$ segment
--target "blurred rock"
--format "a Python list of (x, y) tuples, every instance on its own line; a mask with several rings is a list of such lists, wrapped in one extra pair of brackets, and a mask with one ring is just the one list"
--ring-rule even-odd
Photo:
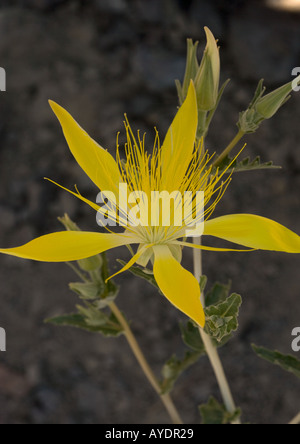
[(32, 419), (34, 423), (46, 423), (49, 415), (53, 414), (58, 407), (60, 403), (60, 395), (57, 391), (50, 387), (40, 387), (33, 395), (33, 401), (35, 406), (34, 407), (31, 414), (32, 415)]
[(97, 11), (121, 14), (125, 12), (127, 8), (127, 0), (94, 0), (94, 4)]
[(137, 49), (134, 55), (133, 62), (133, 71), (137, 72), (140, 78), (150, 90), (160, 92), (169, 88), (174, 88), (174, 82), (176, 78), (181, 78), (185, 68), (185, 58), (172, 53), (169, 51), (162, 48), (153, 48), (140, 45)]
[[(50, 11), (60, 6), (70, 3), (70, 0), (17, 0), (15, 3), (19, 6), (35, 9), (43, 11)], [(74, 2), (72, 3), (78, 3), (79, 5), (80, 0), (71, 0)]]
[(8, 207), (6, 206), (0, 205), (0, 226), (2, 230), (7, 230), (15, 225), (16, 221), (16, 216), (14, 212)]
[[(167, 4), (168, 0), (153, 0), (146, 2), (143, 0), (136, 0), (135, 3), (136, 12), (138, 19), (144, 22), (153, 24), (157, 23), (161, 23), (166, 21)], [(177, 7), (173, 4), (173, 8)]]
[(30, 389), (30, 385), (26, 379), (24, 375), (20, 374), (9, 368), (4, 364), (0, 364), (0, 393), (11, 396), (20, 398), (26, 395)]
[(189, 9), (189, 13), (188, 17), (191, 22), (199, 28), (199, 34), (203, 32), (204, 25), (205, 26), (209, 27), (217, 39), (222, 35), (222, 26), (221, 17), (219, 13), (215, 3), (210, 0), (194, 0), (191, 4)]

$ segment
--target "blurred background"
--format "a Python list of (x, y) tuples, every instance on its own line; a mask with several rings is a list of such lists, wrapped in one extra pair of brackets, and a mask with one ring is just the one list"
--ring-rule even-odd
[[(223, 80), (232, 79), (211, 128), (206, 147), (220, 153), (235, 134), (238, 113), (247, 108), (259, 79), (264, 78), (268, 88), (273, 89), (291, 80), (291, 70), (300, 64), (300, 14), (296, 7), (284, 9), (284, 2), (274, 1), (275, 9), (262, 0), (1, 0), (0, 5), (0, 66), (6, 69), (8, 91), (0, 93), (0, 246), (5, 247), (19, 245), (39, 235), (62, 229), (56, 218), (66, 212), (84, 229), (96, 230), (95, 215), (90, 208), (43, 179), (45, 175), (71, 189), (76, 182), (82, 194), (95, 198), (96, 190), (72, 158), (57, 122), (48, 105), (49, 97), (64, 106), (97, 141), (114, 153), (116, 135), (123, 127), (123, 116), (126, 111), (134, 129), (146, 130), (150, 146), (155, 125), (164, 135), (176, 111), (177, 101), (174, 78), (182, 80), (185, 66), (186, 37), (200, 40), (200, 52), (205, 44), (203, 26), (208, 25), (220, 42)], [(108, 339), (80, 331), (45, 325), (43, 319), (72, 311), (78, 299), (68, 288), (68, 282), (78, 280), (65, 264), (42, 264), (0, 256), (0, 325), (7, 332), (7, 353), (0, 352), (0, 424), (22, 423), (26, 424), (165, 423), (169, 421), (163, 407), (136, 363), (124, 338)], [(232, 290), (243, 296), (239, 330), (232, 341), (220, 352), (237, 404), (243, 409), (243, 420), (252, 423), (287, 423), (300, 409), (300, 383), (295, 377), (257, 358), (252, 351), (250, 343), (278, 349), (284, 353), (291, 353), (292, 329), (300, 325), (300, 306), (299, 258), (293, 255), (257, 252), (251, 254), (209, 253), (204, 254), (204, 270), (210, 285), (217, 279), (225, 283), (232, 279)], [(294, 93), (288, 104), (270, 121), (265, 122), (256, 135), (247, 137), (247, 156), (260, 155), (263, 161), (272, 160), (283, 169), (237, 175), (216, 211), (216, 215), (237, 212), (249, 212), (271, 218), (300, 233), (299, 193), (300, 175), (300, 94)], [(117, 302), (132, 321), (132, 327), (158, 377), (163, 363), (173, 354), (183, 355), (183, 347), (177, 322), (186, 319), (147, 284), (126, 273), (116, 279), (123, 286)], [(186, 423), (199, 423), (197, 405), (207, 402), (210, 393), (220, 400), (217, 384), (207, 359), (203, 358), (177, 382), (173, 397)], [(116, 258), (128, 259), (125, 247), (109, 254), (111, 269), (117, 269)], [(190, 251), (184, 253), (185, 266), (192, 267)]]

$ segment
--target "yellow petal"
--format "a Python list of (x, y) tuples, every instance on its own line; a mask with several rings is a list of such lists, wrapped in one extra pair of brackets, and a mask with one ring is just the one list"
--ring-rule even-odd
[(174, 245), (179, 245), (183, 247), (188, 247), (202, 250), (206, 251), (225, 252), (248, 252), (256, 250), (257, 249), (242, 249), (244, 250), (238, 249), (224, 248), (212, 247), (201, 245), (196, 244), (188, 242), (180, 241), (176, 242), (174, 242)]
[(95, 210), (98, 211), (101, 209), (100, 206), (94, 203), (88, 199), (84, 198), (79, 192), (75, 192), (68, 189), (49, 178), (46, 178), (44, 179), (52, 183), (62, 189), (66, 191), (79, 199), (86, 203)]
[(198, 120), (197, 102), (195, 88), (193, 82), (191, 82), (185, 102), (178, 111), (168, 131), (162, 146), (162, 171), (163, 189), (170, 192), (176, 190), (178, 190), (188, 167), (192, 159), (197, 128)]
[(114, 191), (117, 197), (118, 194), (118, 189), (121, 178), (117, 164), (112, 156), (104, 149), (99, 145), (84, 131), (67, 111), (59, 105), (52, 101), (49, 101), (51, 107), (61, 124), (66, 140), (73, 155), (80, 166), (90, 178), (98, 187), (101, 191)]
[(19, 247), (4, 249), (0, 249), (0, 253), (6, 254), (27, 259), (46, 262), (65, 262), (83, 259), (90, 257), (115, 247), (138, 242), (136, 238), (127, 235), (76, 231), (65, 231), (48, 234), (35, 239), (24, 245)]
[(154, 276), (161, 290), (167, 299), (177, 308), (188, 316), (202, 327), (205, 325), (205, 314), (200, 299), (200, 287), (195, 277), (181, 266), (178, 261), (174, 258), (169, 249), (166, 245), (154, 246), (155, 257), (154, 266)]
[(251, 248), (276, 251), (291, 253), (300, 253), (300, 237), (295, 233), (274, 221), (263, 217), (249, 214), (234, 214), (220, 217), (207, 221), (204, 225), (204, 235), (210, 235)]

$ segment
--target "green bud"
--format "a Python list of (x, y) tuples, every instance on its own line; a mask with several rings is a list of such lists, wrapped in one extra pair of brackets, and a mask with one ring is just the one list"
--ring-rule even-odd
[(295, 80), (286, 84), (272, 92), (261, 98), (257, 101), (256, 106), (256, 111), (265, 119), (269, 119), (274, 116), (282, 105), (290, 98), (290, 94), (295, 86), (300, 85), (300, 75)]
[(198, 109), (201, 111), (209, 111), (214, 108), (218, 100), (220, 76), (220, 62), (219, 49), (217, 45), (217, 42), (211, 31), (206, 26), (205, 29), (207, 39), (207, 43), (200, 66), (195, 79), (195, 85), (197, 96)]
[(199, 42), (193, 43), (192, 39), (187, 39), (187, 52), (186, 69), (182, 87), (179, 80), (175, 81), (177, 87), (180, 105), (182, 105), (187, 95), (191, 80), (195, 80), (199, 68), (199, 64), (197, 58), (197, 50)]

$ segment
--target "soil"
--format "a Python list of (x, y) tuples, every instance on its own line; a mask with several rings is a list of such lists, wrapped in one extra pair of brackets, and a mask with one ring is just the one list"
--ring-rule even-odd
[[(176, 110), (177, 100), (174, 79), (184, 77), (186, 37), (200, 40), (200, 49), (204, 47), (203, 26), (208, 25), (220, 41), (222, 62), (222, 80), (232, 79), (213, 123), (207, 143), (209, 150), (220, 152), (234, 136), (239, 112), (247, 108), (259, 79), (263, 77), (269, 90), (289, 81), (292, 69), (299, 64), (300, 46), (300, 15), (267, 9), (261, 1), (94, 0), (88, 1), (37, 0), (11, 1), (0, 2), (0, 65), (6, 69), (8, 91), (0, 93), (0, 244), (2, 248), (24, 243), (37, 236), (61, 229), (57, 218), (66, 212), (84, 229), (95, 230), (95, 214), (82, 203), (43, 179), (49, 177), (69, 188), (76, 184), (82, 193), (94, 200), (96, 191), (70, 154), (58, 124), (47, 103), (49, 98), (62, 104), (97, 141), (114, 153), (117, 132), (122, 131), (124, 114), (128, 114), (132, 127), (146, 133), (150, 144), (156, 127), (164, 135)], [(68, 283), (78, 279), (65, 264), (44, 264), (0, 256), (0, 325), (7, 333), (7, 352), (0, 352), (0, 424), (117, 424), (168, 423), (169, 419), (162, 405), (143, 375), (123, 338), (110, 339), (73, 329), (56, 327), (42, 322), (45, 318), (73, 311), (79, 299), (68, 289)], [(211, 286), (215, 279), (225, 283), (232, 280), (232, 290), (243, 296), (239, 330), (234, 337), (220, 352), (237, 403), (243, 411), (243, 421), (250, 423), (277, 424), (289, 422), (300, 409), (300, 383), (294, 376), (256, 357), (251, 348), (252, 343), (291, 354), (292, 330), (300, 325), (300, 307), (299, 256), (268, 252), (247, 253), (204, 253), (204, 270)], [(283, 169), (235, 175), (232, 184), (217, 208), (216, 215), (238, 212), (254, 213), (271, 218), (298, 232), (300, 227), (299, 196), (300, 174), (300, 95), (295, 92), (288, 104), (271, 120), (264, 123), (256, 134), (247, 136), (245, 153), (252, 158), (259, 155), (263, 161), (272, 160)], [(132, 322), (132, 327), (158, 378), (163, 364), (174, 353), (181, 357), (184, 350), (177, 321), (186, 319), (149, 285), (126, 273), (116, 279), (121, 286), (118, 304)], [(206, 402), (211, 394), (221, 401), (216, 381), (207, 359), (203, 358), (178, 380), (172, 395), (186, 423), (199, 424), (198, 405)], [(111, 269), (117, 269), (116, 258), (128, 259), (126, 248), (109, 253)], [(184, 254), (184, 264), (191, 269), (193, 259), (187, 250)]]

